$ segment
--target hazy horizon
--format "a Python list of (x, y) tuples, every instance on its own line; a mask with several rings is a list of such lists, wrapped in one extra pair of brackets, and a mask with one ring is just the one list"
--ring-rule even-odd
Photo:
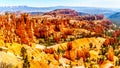
[(83, 7), (93, 7), (108, 8), (120, 8), (120, 3), (119, 5), (120, 0), (102, 0), (104, 1), (98, 0), (33, 0), (35, 1), (31, 0), (27, 1), (29, 0), (0, 0), (0, 7), (9, 6), (24, 6), (39, 7), (46, 7), (61, 6), (68, 6)]

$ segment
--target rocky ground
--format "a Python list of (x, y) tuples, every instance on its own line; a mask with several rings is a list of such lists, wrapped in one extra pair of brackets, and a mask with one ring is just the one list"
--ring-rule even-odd
[(118, 26), (114, 24), (109, 20), (104, 17), (104, 15), (79, 15), (76, 11), (69, 9), (58, 9), (53, 11), (46, 13), (42, 15), (34, 16), (32, 16), (26, 13), (17, 14), (13, 13), (7, 13), (4, 15), (0, 15), (0, 64), (0, 68), (51, 68), (111, 68), (111, 67), (115, 68), (119, 68), (120, 66), (120, 30), (119, 26)]

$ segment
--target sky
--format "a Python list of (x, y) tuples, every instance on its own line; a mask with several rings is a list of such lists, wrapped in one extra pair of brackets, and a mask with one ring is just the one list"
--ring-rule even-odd
[(20, 6), (24, 5), (24, 6), (39, 7), (44, 7), (59, 6), (75, 6), (90, 7), (97, 7), (112, 8), (120, 8), (120, 0), (0, 0), (0, 6)]

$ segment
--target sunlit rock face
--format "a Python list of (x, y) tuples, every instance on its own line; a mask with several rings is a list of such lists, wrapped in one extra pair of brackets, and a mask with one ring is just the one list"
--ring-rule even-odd
[(56, 9), (56, 10), (46, 13), (43, 15), (47, 15), (60, 16), (64, 17), (67, 16), (71, 16), (69, 17), (78, 16), (80, 14), (74, 10), (68, 9)]

